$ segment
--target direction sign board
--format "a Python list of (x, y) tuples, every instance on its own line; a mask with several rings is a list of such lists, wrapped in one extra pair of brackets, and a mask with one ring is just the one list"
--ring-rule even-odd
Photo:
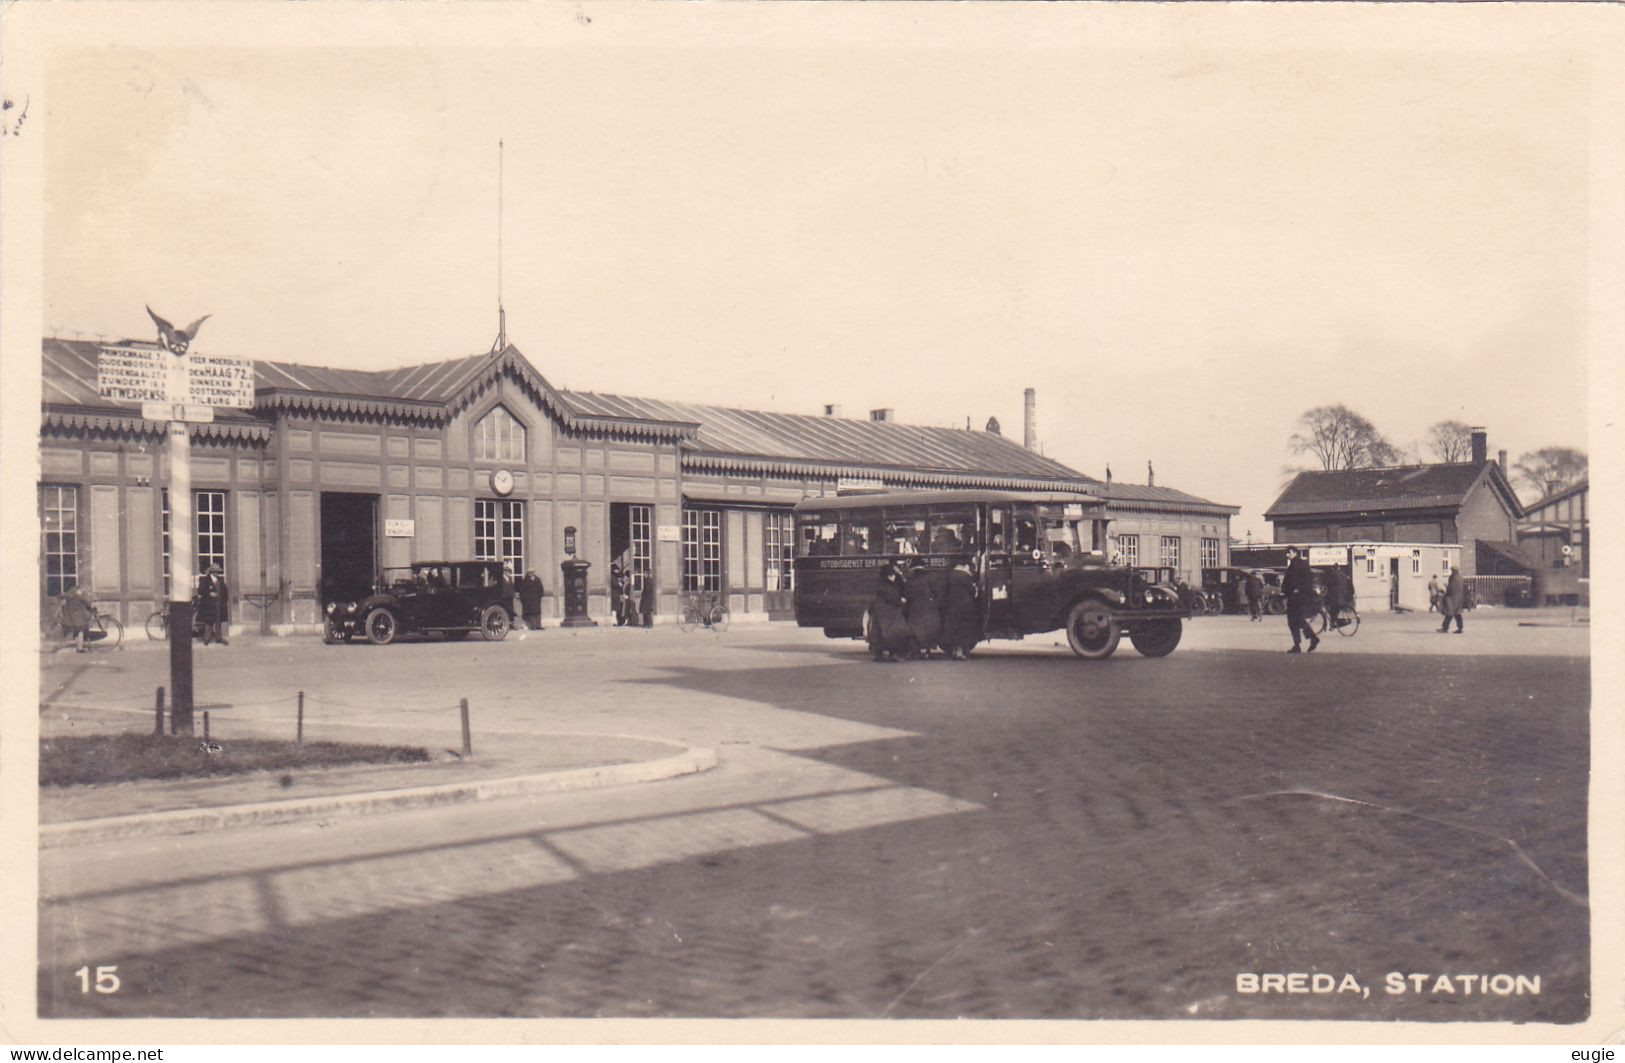
[(254, 404), (254, 377), (253, 362), (249, 359), (233, 356), (203, 354), (190, 351), (184, 358), (187, 368), (186, 395), (177, 400), (192, 404), (221, 407), (251, 408)]
[(175, 357), (163, 349), (123, 347), (102, 347), (98, 359), (98, 391), (103, 398), (136, 402), (171, 402)]
[(141, 415), (144, 419), (160, 421), (182, 421), (190, 423), (208, 423), (214, 421), (214, 411), (213, 407), (164, 402), (143, 402)]

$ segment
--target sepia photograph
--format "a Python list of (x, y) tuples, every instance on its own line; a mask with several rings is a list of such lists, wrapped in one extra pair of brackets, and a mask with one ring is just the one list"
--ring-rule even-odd
[(1617, 486), (1621, 253), (1618, 27), (1589, 5), (859, 4), (214, 5), (22, 4), (4, 10), (5, 562), (4, 770), (7, 1039), (42, 1043), (293, 1039), (262, 1020), (320, 1020), (323, 1040), (514, 1039), (600, 1040), (1302, 1039), (1602, 1042), (1620, 1030), (1617, 644), (1604, 543), (1592, 547), (1590, 475)]

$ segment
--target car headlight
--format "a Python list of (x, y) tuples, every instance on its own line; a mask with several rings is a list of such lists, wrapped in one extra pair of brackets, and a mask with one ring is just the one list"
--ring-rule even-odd
[(326, 606), (326, 610), (327, 614), (332, 615), (335, 611), (336, 607), (336, 603), (329, 602)]
[(346, 602), (344, 605), (344, 612), (352, 614), (356, 611), (357, 604), (353, 602)]

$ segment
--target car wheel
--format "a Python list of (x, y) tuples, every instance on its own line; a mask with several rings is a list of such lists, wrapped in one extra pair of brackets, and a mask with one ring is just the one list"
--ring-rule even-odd
[(348, 640), (340, 630), (338, 624), (331, 618), (326, 618), (323, 625), (323, 640), (325, 644), (332, 645)]
[(1140, 654), (1147, 657), (1160, 657), (1168, 655), (1177, 647), (1182, 635), (1182, 622), (1177, 618), (1163, 619), (1139, 624), (1130, 634), (1131, 643)]
[(1270, 615), (1283, 615), (1286, 611), (1286, 605), (1284, 597), (1277, 596), (1266, 599), (1265, 608), (1265, 612)]
[(368, 641), (375, 645), (387, 645), (394, 641), (398, 632), (398, 623), (395, 615), (385, 608), (375, 608), (366, 618), (364, 626)]
[(1086, 598), (1074, 605), (1068, 615), (1066, 628), (1069, 645), (1078, 656), (1088, 659), (1104, 659), (1110, 657), (1117, 647), (1122, 631), (1110, 606), (1099, 598)]
[(499, 605), (490, 605), (482, 613), (480, 619), (480, 630), (483, 638), (487, 641), (502, 641), (508, 633), (511, 623), (508, 613)]

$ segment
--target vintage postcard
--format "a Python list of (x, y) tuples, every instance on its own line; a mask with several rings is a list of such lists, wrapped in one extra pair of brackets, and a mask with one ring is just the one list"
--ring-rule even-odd
[(54, 5), (22, 1), (3, 8), (5, 681), (5, 1036), (21, 1044), (543, 1041), (1602, 1042), (1621, 1031), (1617, 542), (1625, 80), (1617, 8), (1588, 5), (1000, 4)]

